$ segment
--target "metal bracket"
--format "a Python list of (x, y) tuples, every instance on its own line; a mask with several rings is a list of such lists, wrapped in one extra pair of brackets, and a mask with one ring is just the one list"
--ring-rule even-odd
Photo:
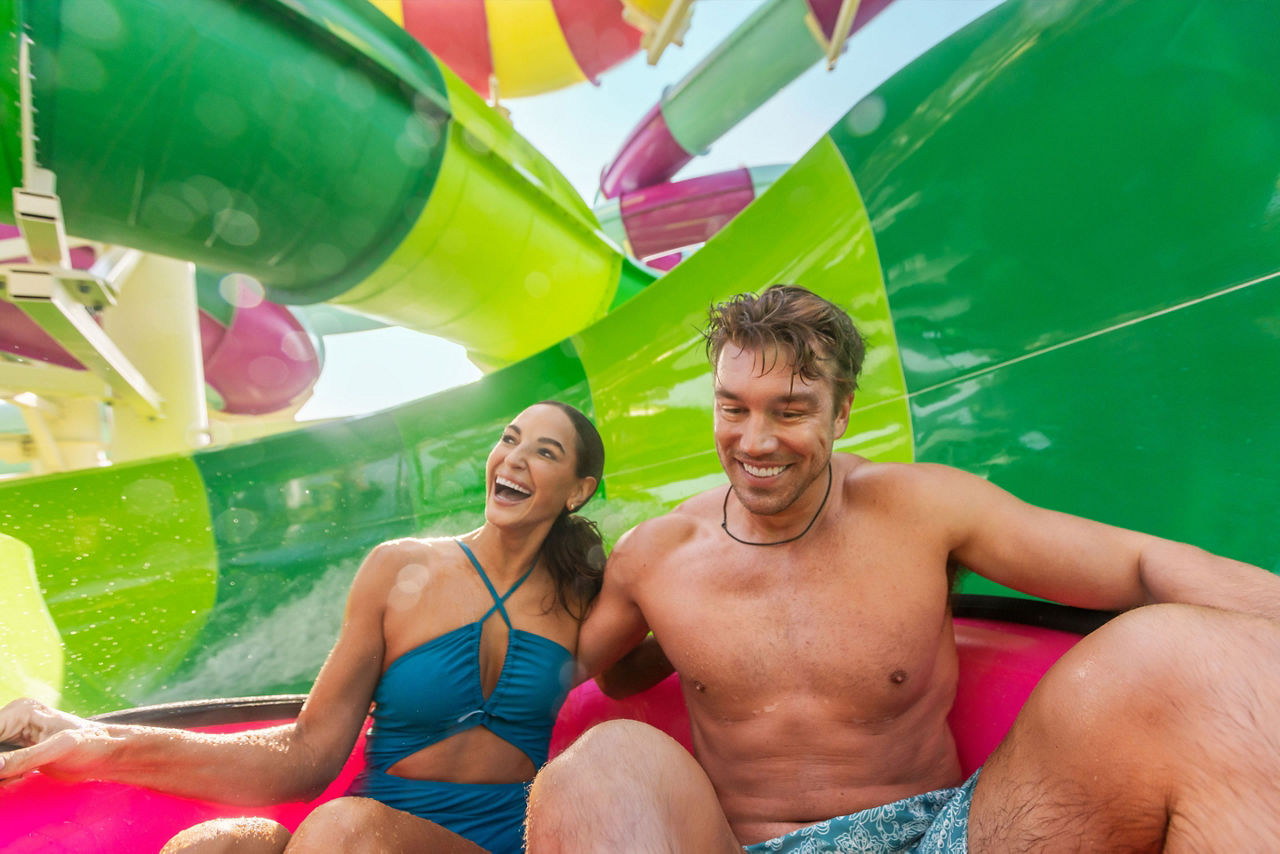
[(649, 65), (656, 65), (666, 48), (673, 43), (682, 46), (684, 35), (689, 25), (693, 0), (670, 0), (665, 12), (659, 21), (626, 0), (623, 0), (623, 19), (644, 33), (640, 44), (646, 49), (646, 60)]
[(0, 279), (8, 298), (51, 335), (79, 361), (110, 385), (115, 395), (147, 417), (159, 417), (162, 398), (94, 320), (87, 308), (68, 292), (67, 283), (96, 282), (88, 272), (32, 265), (0, 267)]
[(805, 15), (805, 21), (811, 33), (824, 53), (828, 71), (834, 70), (838, 58), (851, 31), (853, 22), (860, 4), (860, 0), (842, 0), (830, 40), (826, 36), (817, 20), (811, 12)]

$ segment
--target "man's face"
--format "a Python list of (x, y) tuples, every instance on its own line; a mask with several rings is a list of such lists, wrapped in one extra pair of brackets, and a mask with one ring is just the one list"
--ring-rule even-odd
[(836, 402), (830, 380), (808, 381), (793, 372), (793, 363), (785, 352), (776, 354), (745, 350), (729, 342), (721, 352), (716, 364), (714, 432), (718, 455), (738, 499), (752, 513), (769, 516), (784, 511), (800, 498), (823, 472), (829, 460), (835, 438), (842, 435), (847, 426), (851, 396)]

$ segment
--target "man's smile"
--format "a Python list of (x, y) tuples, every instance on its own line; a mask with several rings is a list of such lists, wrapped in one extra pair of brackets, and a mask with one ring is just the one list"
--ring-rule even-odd
[(740, 464), (745, 471), (754, 477), (767, 478), (775, 476), (779, 474), (789, 467), (789, 464), (765, 466), (751, 464), (740, 460)]

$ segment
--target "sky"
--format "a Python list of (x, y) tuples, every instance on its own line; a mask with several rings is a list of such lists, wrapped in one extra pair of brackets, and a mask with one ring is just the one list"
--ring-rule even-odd
[[(710, 152), (687, 165), (677, 179), (751, 166), (793, 163), (855, 104), (930, 46), (997, 5), (1002, 0), (898, 0), (852, 38), (833, 72), (818, 63), (711, 147)], [(658, 101), (664, 87), (675, 83), (760, 5), (759, 0), (697, 0), (683, 46), (671, 45), (656, 66), (648, 66), (642, 53), (602, 75), (598, 86), (585, 83), (557, 92), (504, 102), (514, 126), (562, 172), (588, 202), (595, 202), (598, 176), (638, 120)], [(330, 418), (375, 411), (480, 378), (460, 346), (404, 329), (385, 329), (325, 336), (325, 367), (309, 401), (298, 411), (297, 420)], [(388, 364), (422, 366), (419, 371), (385, 370)]]

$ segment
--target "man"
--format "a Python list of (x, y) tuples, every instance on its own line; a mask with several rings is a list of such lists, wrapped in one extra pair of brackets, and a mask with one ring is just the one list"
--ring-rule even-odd
[[(1280, 580), (1265, 571), (1187, 546), (1027, 505), (978, 477), (939, 465), (876, 463), (831, 449), (847, 425), (863, 344), (843, 310), (798, 287), (775, 287), (713, 307), (707, 336), (715, 383), (714, 443), (731, 485), (699, 495), (622, 537), (610, 559), (603, 592), (581, 634), (581, 648), (610, 650), (588, 668), (606, 666), (651, 631), (679, 674), (691, 721), (697, 761), (660, 731), (627, 720), (596, 727), (543, 771), (533, 786), (527, 829), (531, 853), (573, 852), (892, 851), (1024, 851), (1260, 850), (1280, 839), (1280, 678)], [(958, 563), (1010, 587), (1075, 606), (1128, 611), (1082, 641), (1048, 672), (983, 770), (964, 781), (946, 718), (956, 693), (957, 657), (948, 603), (952, 567)]]

